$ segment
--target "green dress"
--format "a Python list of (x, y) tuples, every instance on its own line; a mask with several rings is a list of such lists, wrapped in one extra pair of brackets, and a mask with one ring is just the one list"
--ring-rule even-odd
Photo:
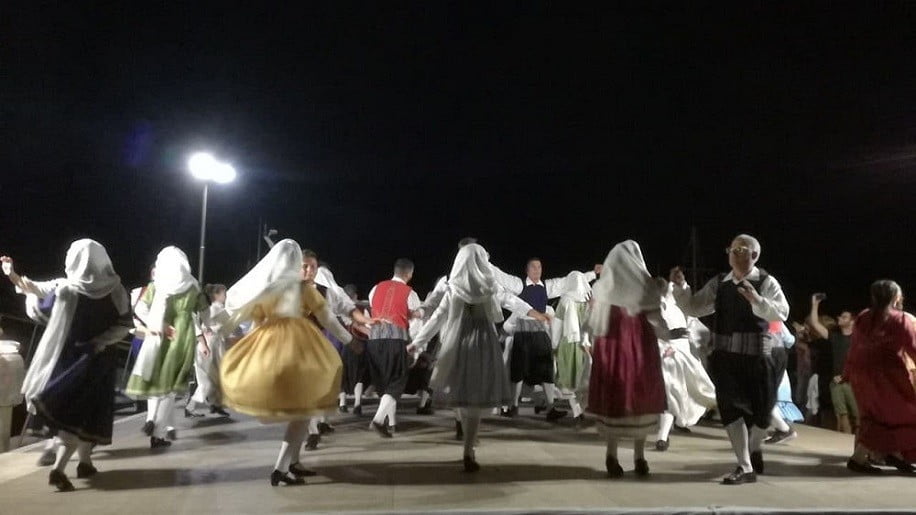
[[(185, 393), (188, 389), (188, 374), (194, 367), (197, 338), (193, 315), (207, 308), (208, 304), (205, 295), (195, 286), (180, 294), (169, 297), (166, 301), (164, 325), (175, 327), (175, 338), (171, 340), (162, 335), (162, 340), (158, 352), (149, 358), (154, 360), (152, 376), (149, 381), (145, 380), (140, 372), (142, 365), (138, 359), (125, 391), (126, 395), (138, 398), (164, 396), (173, 393)], [(152, 305), (155, 292), (154, 286), (150, 284), (140, 302)]]
[[(564, 336), (557, 345), (556, 354), (557, 373), (556, 378), (556, 386), (562, 389), (575, 392), (588, 386), (584, 383), (589, 374), (586, 368), (588, 364), (588, 355), (578, 341), (567, 341)], [(567, 310), (575, 308), (578, 312), (580, 327), (586, 319), (587, 303), (572, 303), (562, 302), (558, 307), (556, 318), (561, 320), (565, 319)]]

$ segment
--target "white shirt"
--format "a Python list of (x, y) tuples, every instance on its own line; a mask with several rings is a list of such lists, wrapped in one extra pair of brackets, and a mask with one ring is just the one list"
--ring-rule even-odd
[[(497, 266), (493, 265), (496, 281), (509, 292), (518, 296), (527, 285), (540, 284), (544, 286), (547, 292), (548, 299), (552, 299), (560, 297), (566, 290), (566, 277), (555, 278), (549, 279), (535, 283), (526, 277), (524, 281), (519, 277), (508, 274), (499, 269)], [(597, 275), (594, 271), (584, 273), (586, 281), (590, 282), (596, 279)]]
[[(408, 309), (411, 311), (415, 311), (421, 308), (422, 304), (416, 291), (411, 290), (407, 300)], [(371, 305), (377, 286), (374, 286), (369, 294), (369, 301)], [(406, 281), (396, 276), (390, 280), (396, 281), (402, 283), (406, 285)]]
[[(731, 271), (720, 281), (716, 278), (711, 279), (698, 293), (692, 294), (690, 286), (686, 283), (682, 286), (674, 284), (673, 293), (678, 305), (687, 316), (702, 317), (714, 313), (716, 296), (720, 282), (731, 281), (735, 284), (739, 284)], [(789, 306), (779, 283), (772, 275), (768, 275), (761, 285), (758, 293), (761, 298), (760, 302), (752, 303), (752, 311), (754, 315), (768, 322), (777, 321), (784, 321), (788, 318)], [(757, 281), (760, 277), (760, 270), (755, 266), (745, 278), (751, 281)]]

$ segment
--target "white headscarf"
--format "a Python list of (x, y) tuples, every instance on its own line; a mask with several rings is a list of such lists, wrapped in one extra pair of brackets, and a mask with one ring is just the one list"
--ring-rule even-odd
[(102, 245), (91, 239), (81, 239), (72, 243), (66, 255), (65, 262), (66, 279), (58, 286), (56, 297), (47, 326), (37, 347), (21, 390), (29, 404), (29, 410), (35, 413), (30, 401), (44, 390), (51, 377), (71, 327), (79, 294), (95, 299), (100, 299), (110, 295), (119, 315), (129, 311), (129, 299), (125, 290), (121, 285), (120, 278), (115, 272), (106, 250)]
[(486, 250), (478, 244), (469, 244), (461, 248), (456, 257), (448, 279), (448, 285), (453, 297), (461, 301), (465, 304), (484, 304), (489, 321), (497, 324), (503, 320), (502, 311), (495, 294), (499, 291), (492, 265), (489, 262), (489, 256)]
[(162, 333), (165, 329), (164, 324), (164, 319), (168, 298), (185, 292), (192, 287), (197, 287), (198, 283), (192, 276), (189, 262), (185, 253), (177, 247), (169, 246), (161, 250), (156, 259), (153, 282), (154, 288), (154, 294), (147, 320), (147, 326), (153, 331)]
[(578, 271), (573, 271), (566, 276), (564, 283), (564, 291), (561, 297), (558, 307), (558, 313), (563, 306), (564, 317), (562, 320), (562, 336), (565, 341), (574, 342), (579, 342), (582, 336), (581, 331), (581, 322), (579, 318), (578, 304), (587, 302), (591, 295), (591, 288), (586, 279), (584, 274)]
[(242, 322), (249, 319), (254, 307), (274, 296), (289, 295), (288, 301), (299, 310), (302, 261), (302, 252), (298, 243), (291, 239), (284, 239), (273, 246), (265, 257), (227, 291), (226, 308), (230, 315), (230, 322), (221, 328), (223, 333), (231, 332)]
[(331, 271), (326, 267), (320, 265), (316, 273), (315, 282), (316, 284), (324, 287), (329, 289), (335, 286), (338, 286)]
[(604, 262), (600, 278), (593, 287), (593, 302), (588, 323), (593, 336), (604, 336), (607, 332), (611, 306), (615, 305), (626, 310), (628, 314), (633, 315), (658, 309), (661, 297), (658, 284), (649, 274), (639, 246), (635, 241), (627, 240), (616, 245), (609, 253)]

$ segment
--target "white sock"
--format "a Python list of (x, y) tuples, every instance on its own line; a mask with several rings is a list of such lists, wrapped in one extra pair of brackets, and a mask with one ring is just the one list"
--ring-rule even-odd
[(80, 441), (77, 446), (77, 451), (79, 462), (85, 464), (92, 465), (91, 454), (91, 450), (92, 446), (91, 442), (85, 441)]
[(567, 400), (570, 404), (573, 418), (576, 418), (582, 415), (583, 411), (580, 404), (574, 395)]
[(161, 438), (165, 438), (166, 434), (169, 429), (174, 429), (173, 415), (175, 402), (175, 395), (168, 395), (160, 398), (158, 405), (154, 421), (155, 425), (154, 436)]
[(319, 417), (311, 417), (308, 422), (308, 434), (310, 435), (319, 434), (318, 424), (319, 422)]
[(519, 404), (519, 399), (521, 395), (522, 390), (523, 382), (518, 382), (515, 386), (515, 395), (513, 398), (512, 402), (512, 406), (517, 408)]
[(354, 407), (361, 405), (361, 401), (363, 393), (364, 387), (363, 383), (360, 382), (355, 385), (354, 390)]
[(46, 452), (54, 449), (57, 445), (56, 439), (52, 437), (53, 438), (50, 438), (45, 441), (44, 452)]
[(340, 392), (338, 397), (339, 399), (339, 406), (341, 407), (345, 407), (346, 405), (346, 393), (344, 392)]
[(462, 422), (462, 415), (463, 417), (462, 409), (458, 408), (453, 410), (454, 416), (455, 416), (455, 420), (460, 423)]
[(675, 419), (674, 415), (666, 411), (660, 415), (659, 430), (657, 440), (662, 441), (668, 440), (669, 435), (673, 425)]
[(396, 426), (396, 419), (395, 421), (396, 416), (397, 402), (393, 397), (389, 396), (390, 402), (389, 400), (388, 416), (388, 420), (389, 426)]
[(752, 426), (750, 429), (749, 440), (749, 451), (753, 452), (761, 450), (762, 444), (767, 436), (766, 430), (764, 428), (760, 428), (756, 426)]
[(389, 399), (393, 400), (394, 399), (387, 395), (383, 395), (380, 399), (376, 412), (373, 418), (372, 422), (379, 424), (383, 424), (386, 415), (387, 415)]
[(790, 428), (789, 424), (785, 421), (778, 406), (775, 406), (771, 414), (771, 422), (775, 429), (781, 432), (789, 432), (791, 428)]
[(645, 460), (645, 449), (646, 437), (642, 437), (634, 440), (634, 460)]
[(546, 398), (548, 408), (553, 408), (555, 400), (555, 385), (552, 383), (542, 383), (542, 387)]
[(745, 472), (751, 472), (753, 469), (750, 462), (749, 439), (747, 427), (742, 419), (738, 419), (725, 427), (727, 433), (737, 459), (738, 465)]
[(463, 423), (464, 439), (464, 455), (475, 459), (474, 447), (479, 429), (481, 420), (481, 408), (466, 408), (464, 415), (465, 419)]
[(54, 469), (63, 473), (67, 463), (77, 449), (78, 443), (76, 436), (65, 431), (59, 431), (56, 438), (57, 444), (56, 459), (54, 465)]
[(154, 421), (158, 410), (159, 405), (162, 399), (161, 397), (152, 397), (147, 400), (148, 411), (147, 412), (146, 421)]
[(608, 432), (607, 441), (606, 456), (611, 457), (617, 460), (618, 440)]
[(420, 394), (420, 407), (424, 407), (431, 396), (427, 390), (422, 390)]
[(287, 427), (277, 460), (275, 464), (275, 469), (284, 473), (288, 472), (290, 463), (292, 462), (293, 456), (298, 453), (298, 449), (301, 445), (304, 433), (307, 429), (307, 422), (303, 421), (293, 421), (288, 423)]

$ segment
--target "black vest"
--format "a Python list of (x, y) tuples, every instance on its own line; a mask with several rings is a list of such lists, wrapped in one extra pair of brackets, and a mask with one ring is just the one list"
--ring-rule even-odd
[[(751, 304), (738, 292), (738, 286), (731, 280), (723, 281), (725, 274), (717, 276), (718, 283), (715, 304), (714, 334), (726, 336), (738, 333), (768, 333), (769, 323), (765, 320), (754, 315)], [(754, 281), (747, 279), (759, 293), (761, 286), (768, 276), (764, 270), (759, 269), (759, 279)]]
[(547, 305), (548, 299), (546, 287), (542, 283), (537, 285), (531, 284), (526, 285), (518, 296), (527, 303), (532, 306), (532, 308), (541, 313), (545, 313)]

